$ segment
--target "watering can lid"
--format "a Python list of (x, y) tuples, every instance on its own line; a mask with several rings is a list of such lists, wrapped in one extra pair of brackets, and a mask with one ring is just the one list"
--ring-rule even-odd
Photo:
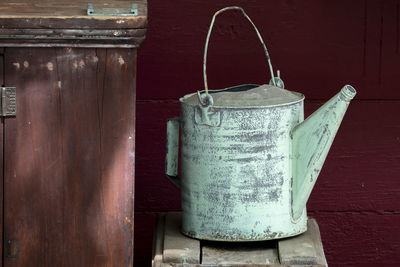
[[(304, 100), (304, 96), (300, 93), (294, 92), (271, 85), (241, 85), (220, 90), (210, 90), (208, 91), (213, 100), (212, 107), (267, 107), (291, 104)], [(200, 103), (197, 92), (192, 94), (186, 95), (179, 100), (182, 102), (194, 106), (198, 106)], [(204, 98), (204, 92), (201, 92)]]

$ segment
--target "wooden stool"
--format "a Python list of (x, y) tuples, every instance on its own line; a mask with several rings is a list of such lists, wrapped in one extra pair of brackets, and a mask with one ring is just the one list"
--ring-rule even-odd
[(158, 217), (154, 238), (152, 267), (178, 267), (205, 266), (209, 267), (236, 266), (254, 266), (263, 267), (272, 266), (276, 267), (291, 266), (314, 266), (327, 267), (327, 263), (325, 257), (323, 249), (318, 226), (315, 219), (309, 217), (308, 224), (308, 230), (303, 234), (295, 237), (277, 240), (252, 242), (224, 242), (202, 241), (190, 238), (185, 236), (180, 232), (181, 220), (181, 212), (169, 212)]

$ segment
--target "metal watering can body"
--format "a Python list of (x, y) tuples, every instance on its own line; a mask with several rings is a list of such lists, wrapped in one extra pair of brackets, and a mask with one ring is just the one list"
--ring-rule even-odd
[[(306, 203), (308, 199), (350, 100), (355, 96), (355, 89), (346, 85), (340, 92), (304, 121), (303, 109), (304, 97), (301, 93), (292, 92), (276, 87), (277, 83), (284, 84), (278, 77), (272, 78), (271, 85), (243, 85), (221, 90), (209, 91), (204, 70), (206, 92), (187, 95), (180, 99), (180, 117), (167, 121), (167, 140), (166, 173), (181, 189), (182, 199), (182, 233), (198, 239), (228, 241), (246, 241), (267, 240), (292, 236), (305, 232), (307, 228)], [(178, 167), (179, 135), (181, 147), (181, 177), (177, 179)], [(253, 92), (274, 96), (266, 101)], [(239, 99), (244, 94), (248, 99)]]

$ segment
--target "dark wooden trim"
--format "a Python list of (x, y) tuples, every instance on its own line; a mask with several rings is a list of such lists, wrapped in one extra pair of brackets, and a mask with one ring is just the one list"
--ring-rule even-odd
[[(147, 0), (137, 0), (133, 1), (138, 5), (138, 16), (91, 16), (86, 14), (87, 3), (91, 1), (52, 2), (34, 1), (25, 2), (0, 3), (0, 46), (7, 47), (76, 47), (107, 48), (137, 48), (145, 38), (147, 23)], [(105, 8), (126, 6), (131, 4), (130, 2), (113, 0), (111, 1), (96, 1), (95, 6)]]
[[(100, 29), (104, 28), (119, 29), (135, 29), (146, 28), (147, 24), (147, 0), (123, 1), (114, 0), (96, 1), (85, 0), (75, 1), (47, 1), (33, 0), (31, 1), (13, 1), (10, 3), (0, 3), (0, 25), (4, 28), (26, 28), (49, 29)], [(132, 2), (138, 4), (138, 16), (89, 16), (86, 12), (88, 2), (93, 2), (95, 8), (110, 7), (118, 8), (121, 7), (129, 7)]]
[(135, 37), (126, 37), (112, 38), (108, 37), (92, 38), (87, 38), (83, 37), (79, 38), (60, 38), (60, 39), (51, 37), (47, 38), (6, 38), (2, 38), (0, 35), (0, 46), (5, 47), (75, 47), (98, 48), (135, 48), (139, 47), (141, 43), (144, 39), (144, 37), (137, 38)]
[(147, 17), (143, 16), (137, 16), (134, 20), (130, 20), (122, 18), (115, 19), (115, 18), (110, 19), (110, 18), (99, 20), (91, 17), (89, 18), (35, 18), (16, 18), (12, 17), (8, 18), (0, 18), (0, 24), (4, 28), (10, 28), (15, 29), (26, 28), (59, 29), (77, 29), (75, 28), (98, 29), (110, 28), (117, 29), (142, 29), (146, 28), (147, 24)]
[(27, 47), (25, 48), (34, 47), (44, 47), (42, 48), (49, 47), (71, 48), (138, 48), (138, 44), (85, 44), (79, 43), (75, 44), (67, 43), (26, 43), (8, 42), (0, 43), (0, 45), (4, 47)]
[(32, 28), (55, 29), (68, 29), (83, 28), (100, 29), (104, 28), (127, 29), (137, 29), (146, 28), (147, 24), (147, 16), (139, 16), (134, 19), (117, 18), (108, 18), (99, 20), (93, 17), (83, 18), (84, 17), (72, 18), (42, 18), (38, 17), (28, 18), (0, 17), (0, 24), (4, 28)]
[(43, 36), (63, 38), (79, 37), (96, 37), (100, 36), (121, 37), (145, 37), (146, 29), (112, 29), (108, 28), (102, 29), (47, 29), (25, 28), (21, 29), (17, 28), (0, 28), (0, 36), (21, 36), (21, 38), (26, 35), (38, 35)]
[(123, 29), (125, 30), (111, 29), (85, 30), (77, 29), (70, 30), (69, 29), (0, 29), (0, 46), (7, 47), (94, 47), (92, 48), (98, 47), (109, 48), (113, 47), (128, 48), (137, 48), (145, 38), (146, 29)]

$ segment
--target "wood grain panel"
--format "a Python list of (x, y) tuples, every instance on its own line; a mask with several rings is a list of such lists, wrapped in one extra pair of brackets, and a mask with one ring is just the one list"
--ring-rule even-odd
[[(138, 99), (177, 99), (186, 94), (203, 88), (202, 73), (202, 60), (205, 38), (213, 13), (220, 8), (230, 5), (242, 6), (258, 27), (266, 42), (275, 69), (280, 69), (287, 88), (304, 93), (308, 99), (327, 99), (345, 84), (350, 83), (359, 91), (357, 99), (400, 99), (400, 92), (397, 88), (397, 79), (400, 75), (399, 30), (398, 22), (399, 6), (398, 1), (370, 0), (340, 1), (323, 1), (319, 0), (303, 1), (232, 1), (218, 0), (206, 3), (198, 0), (185, 0), (175, 1), (153, 0), (149, 6), (149, 15), (152, 21), (148, 26), (148, 38), (140, 49), (138, 86), (145, 89), (138, 92)], [(215, 89), (246, 83), (266, 83), (269, 78), (263, 53), (257, 38), (246, 20), (240, 16), (239, 12), (225, 13), (218, 17), (210, 42), (208, 58), (209, 87)], [(158, 73), (158, 78), (154, 79), (153, 73)], [(179, 5), (179, 13), (175, 8)]]
[(318, 224), (314, 218), (309, 217), (307, 223), (307, 231), (299, 236), (293, 238), (281, 239), (277, 241), (278, 245), (279, 259), (281, 264), (293, 265), (308, 264), (318, 264), (324, 266), (328, 266), (326, 261), (325, 254), (323, 248), (319, 229)]
[(5, 266), (132, 266), (133, 234), (133, 210), (134, 138), (135, 76), (136, 50), (72, 49), (44, 49), (36, 48), (16, 49), (8, 48), (5, 53), (7, 82), (18, 88), (17, 117), (6, 122), (5, 201), (5, 237), (19, 240), (20, 252), (17, 258), (6, 259)]
[(134, 203), (135, 144), (136, 88), (135, 90), (136, 77), (136, 49), (108, 49), (106, 56), (106, 73), (102, 90), (103, 94), (102, 98), (103, 104), (102, 121), (102, 141), (103, 139), (102, 150), (103, 182), (102, 186), (104, 194), (103, 198), (106, 216), (104, 220), (108, 227), (107, 235), (104, 235), (104, 239), (109, 241), (108, 249), (110, 257), (106, 264), (120, 266), (132, 266), (133, 260)]
[[(310, 210), (399, 210), (398, 199), (400, 199), (400, 181), (398, 177), (400, 170), (400, 126), (400, 118), (398, 114), (400, 107), (400, 101), (353, 101), (349, 107), (318, 180), (308, 206)], [(176, 117), (179, 113), (179, 104), (174, 102), (138, 102), (137, 171), (137, 178), (136, 182), (137, 194), (137, 202), (136, 209), (142, 211), (155, 211), (180, 210), (180, 191), (164, 176), (165, 130), (165, 123), (167, 118)], [(318, 108), (323, 102), (305, 101), (306, 116)]]
[[(3, 240), (3, 196), (4, 190), (3, 186), (4, 176), (3, 177), (4, 171), (3, 167), (4, 162), (3, 161), (3, 154), (4, 130), (4, 119), (0, 119), (0, 240)], [(0, 85), (3, 86), (5, 85), (5, 81), (3, 76), (4, 72), (4, 62), (3, 49), (0, 49)], [(0, 264), (2, 267), (3, 261), (3, 242), (1, 242), (0, 247)]]
[[(56, 76), (52, 74), (56, 65), (53, 55), (43, 50), (22, 50), (6, 49), (5, 58), (5, 74), (7, 78), (7, 84), (17, 87), (17, 117), (7, 119), (5, 123), (5, 171), (4, 184), (5, 188), (4, 205), (4, 230), (5, 240), (19, 240), (19, 258), (5, 258), (4, 266), (27, 266), (31, 264), (37, 264), (45, 266), (52, 264), (62, 266), (62, 257), (57, 256), (62, 254), (63, 226), (63, 221), (66, 214), (63, 214), (63, 185), (64, 181), (62, 156), (61, 137), (62, 131), (59, 120), (60, 102), (59, 91), (54, 89), (57, 82)], [(43, 253), (51, 249), (56, 253)]]

